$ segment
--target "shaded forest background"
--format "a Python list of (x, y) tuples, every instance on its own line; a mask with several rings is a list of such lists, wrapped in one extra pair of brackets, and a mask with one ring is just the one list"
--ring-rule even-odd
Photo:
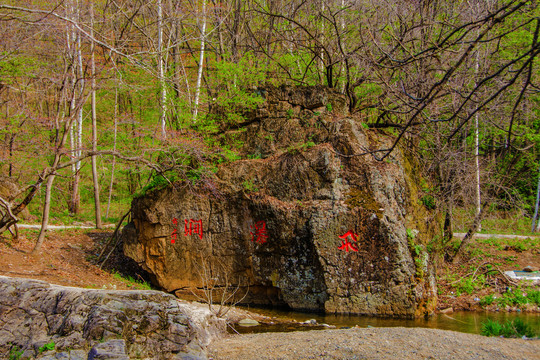
[[(467, 218), (466, 228), (480, 230), (482, 218), (499, 211), (526, 222), (529, 230), (537, 229), (540, 162), (540, 94), (538, 65), (540, 17), (537, 1), (480, 1), (268, 0), (157, 0), (43, 1), (19, 0), (0, 3), (0, 169), (4, 182), (15, 182), (21, 190), (0, 194), (0, 233), (12, 229), (28, 206), (35, 221), (64, 223), (94, 219), (99, 228), (102, 221), (118, 221), (128, 208), (132, 197), (173, 182), (212, 189), (212, 176), (220, 163), (239, 159), (237, 143), (222, 143), (217, 136), (222, 129), (246, 121), (244, 115), (262, 102), (265, 85), (325, 85), (347, 95), (349, 110), (367, 131), (383, 131), (396, 138), (393, 146), (356, 155), (373, 156), (383, 162), (398, 145), (408, 149), (420, 162), (424, 176), (422, 204), (446, 214), (446, 231), (451, 231), (452, 218)], [(44, 230), (39, 234), (38, 249), (44, 238)]]

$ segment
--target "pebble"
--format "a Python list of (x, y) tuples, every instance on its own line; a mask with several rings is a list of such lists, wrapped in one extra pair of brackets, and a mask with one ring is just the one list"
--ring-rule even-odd
[(238, 324), (240, 326), (246, 327), (257, 326), (261, 324), (258, 321), (251, 319), (246, 318), (239, 321)]

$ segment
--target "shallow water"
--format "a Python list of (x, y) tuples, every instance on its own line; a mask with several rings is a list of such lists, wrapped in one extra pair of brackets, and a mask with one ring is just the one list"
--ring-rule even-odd
[[(249, 308), (248, 310), (265, 315), (291, 319), (301, 322), (312, 319), (316, 320), (318, 324), (326, 324), (336, 326), (337, 328), (352, 327), (356, 326), (361, 327), (415, 327), (432, 328), (457, 331), (468, 333), (481, 334), (481, 323), (489, 319), (504, 322), (518, 318), (522, 320), (537, 332), (540, 332), (540, 314), (515, 312), (456, 312), (449, 314), (436, 314), (426, 319), (422, 318), (418, 319), (403, 319), (383, 318), (364, 316), (306, 313), (290, 311)], [(237, 327), (237, 330), (242, 333), (302, 330), (319, 329), (322, 327), (306, 327), (300, 329), (296, 326), (284, 324), (271, 326), (241, 327)]]

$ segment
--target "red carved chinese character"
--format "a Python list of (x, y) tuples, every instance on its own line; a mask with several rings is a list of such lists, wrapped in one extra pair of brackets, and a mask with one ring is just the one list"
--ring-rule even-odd
[(174, 244), (177, 237), (177, 226), (178, 222), (177, 218), (173, 218), (172, 222), (173, 222), (174, 227), (173, 231), (171, 235), (171, 243), (173, 243)]
[(252, 237), (251, 241), (254, 241), (258, 243), (263, 244), (268, 241), (265, 240), (268, 238), (266, 224), (264, 221), (259, 221), (254, 224), (256, 225), (251, 225), (250, 227), (255, 230), (255, 232), (251, 232), (249, 233), (253, 236)]
[(189, 221), (185, 219), (185, 223), (184, 232), (185, 236), (193, 235), (194, 234), (199, 235), (200, 239), (204, 238), (203, 237), (203, 231), (202, 220), (198, 220), (190, 219)]
[(350, 250), (356, 252), (358, 252), (358, 248), (351, 242), (349, 242), (348, 237), (349, 237), (356, 242), (358, 241), (358, 236), (357, 234), (352, 232), (353, 231), (349, 231), (343, 235), (339, 236), (339, 238), (343, 239), (341, 245), (337, 248), (340, 250), (344, 250), (347, 252)]

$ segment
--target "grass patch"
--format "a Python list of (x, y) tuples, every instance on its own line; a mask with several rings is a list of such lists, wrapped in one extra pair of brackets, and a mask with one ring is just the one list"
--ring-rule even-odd
[(522, 320), (518, 318), (508, 322), (502, 323), (488, 319), (488, 320), (482, 323), (481, 334), (485, 336), (502, 336), (508, 338), (515, 338), (525, 336), (529, 338), (532, 338), (536, 336), (536, 332), (529, 326), (522, 321)]
[(508, 239), (502, 238), (492, 237), (488, 239), (476, 239), (475, 241), (480, 244), (487, 245), (495, 248), (500, 251), (505, 250), (511, 250), (519, 252), (527, 251), (533, 249), (540, 247), (540, 239), (536, 238), (516, 239)]
[[(492, 234), (504, 234), (527, 235), (539, 235), (531, 232), (531, 224), (530, 219), (526, 218), (520, 213), (516, 211), (493, 211), (488, 213), (482, 221), (482, 229), (479, 233)], [(472, 207), (467, 209), (459, 208), (455, 209), (453, 216), (453, 226), (455, 232), (466, 232), (475, 216), (475, 208)]]
[(113, 278), (123, 282), (129, 287), (133, 287), (140, 290), (152, 290), (152, 288), (150, 284), (144, 281), (139, 281), (135, 279), (131, 276), (124, 276), (121, 274), (117, 272), (113, 273)]
[(500, 297), (496, 299), (496, 303), (500, 306), (504, 307), (507, 306), (520, 306), (528, 304), (532, 304), (540, 306), (540, 291), (536, 290), (530, 290), (526, 292), (518, 288), (513, 291), (507, 292)]
[(467, 293), (469, 295), (473, 294), (475, 291), (483, 289), (485, 286), (486, 279), (485, 275), (480, 275), (475, 278), (471, 276), (460, 279), (453, 287), (455, 288), (457, 296), (459, 296), (463, 293)]

